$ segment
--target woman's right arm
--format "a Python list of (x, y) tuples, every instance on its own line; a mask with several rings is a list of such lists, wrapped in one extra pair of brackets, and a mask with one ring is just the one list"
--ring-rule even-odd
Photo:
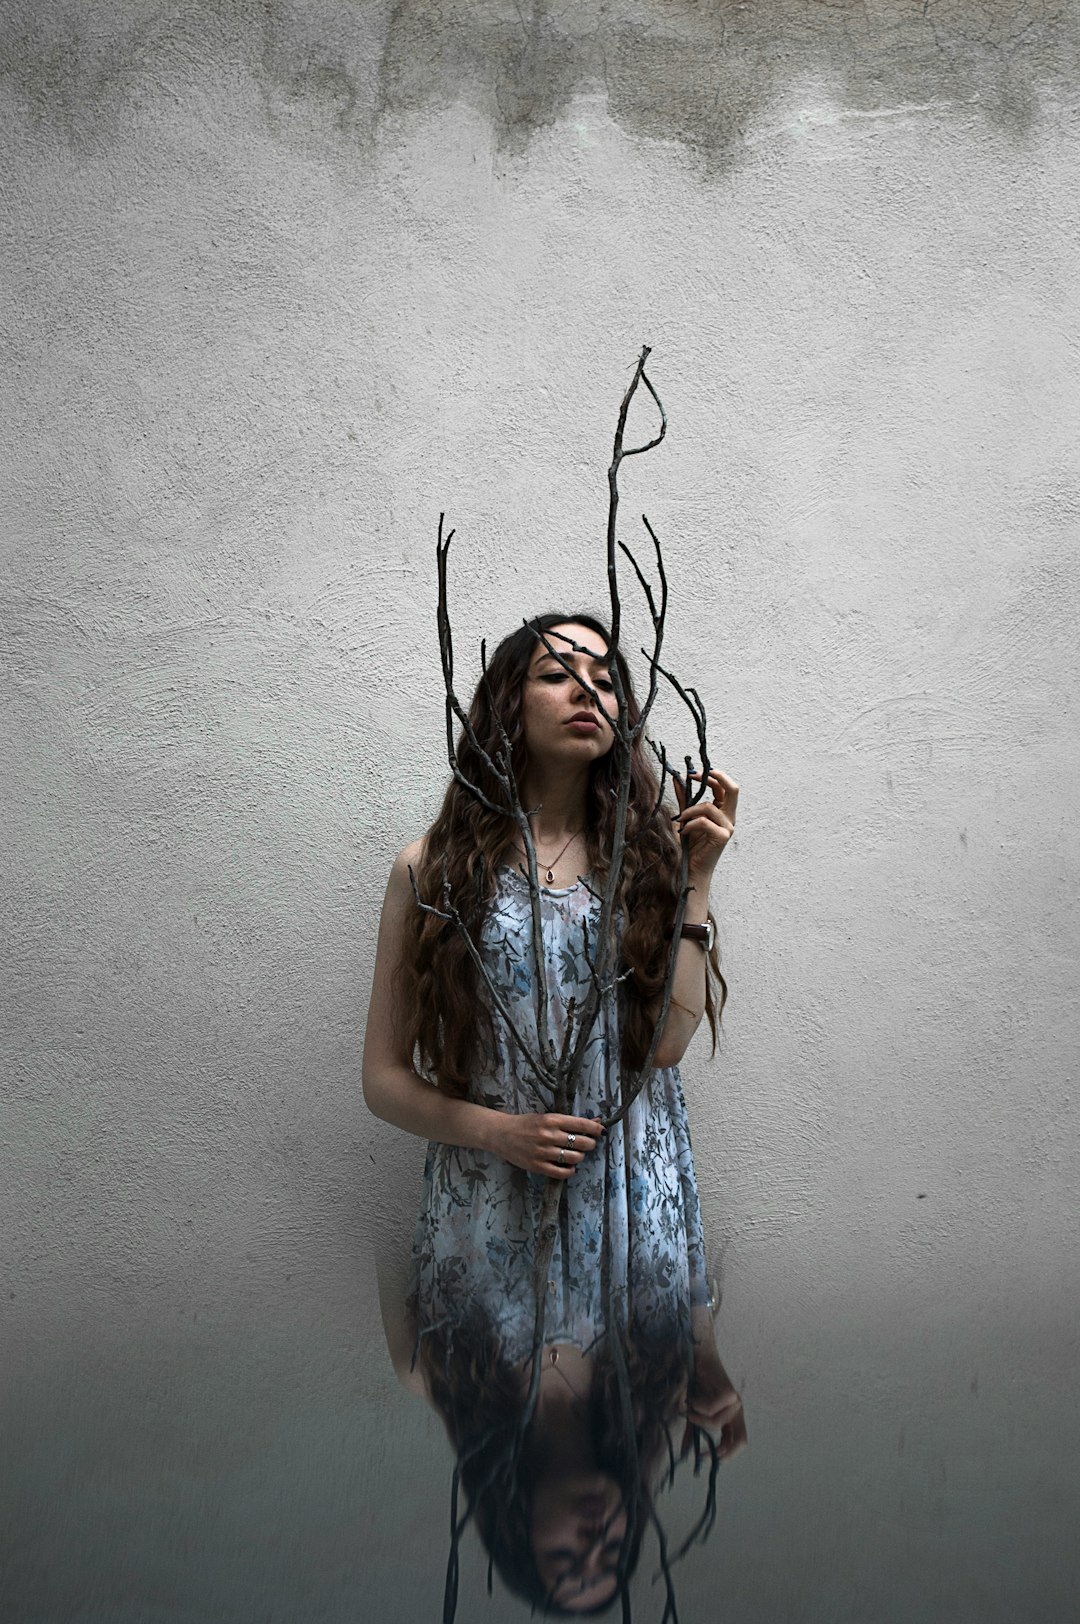
[[(409, 871), (421, 860), (422, 842), (416, 842), (401, 853), (392, 869), (381, 916), (363, 1059), (363, 1090), (366, 1103), (376, 1116), (424, 1139), (489, 1151), (515, 1166), (555, 1178), (569, 1178), (599, 1137), (600, 1125), (587, 1119), (549, 1113), (508, 1113), (452, 1097), (426, 1081), (415, 1070), (407, 1044), (396, 970), (410, 941), (409, 922), (416, 903)], [(567, 1139), (572, 1132), (584, 1149), (566, 1149)]]

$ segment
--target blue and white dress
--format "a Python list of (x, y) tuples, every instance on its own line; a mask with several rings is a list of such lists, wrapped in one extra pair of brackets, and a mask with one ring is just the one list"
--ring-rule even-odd
[[(706, 1303), (707, 1289), (701, 1218), (684, 1097), (677, 1068), (656, 1069), (622, 1121), (609, 1130), (565, 1185), (558, 1232), (545, 1284), (544, 1345), (569, 1344), (590, 1352), (607, 1329), (649, 1335), (689, 1334), (690, 1308)], [(414, 1242), (412, 1291), (419, 1335), (435, 1327), (447, 1332), (481, 1312), (498, 1330), (504, 1357), (513, 1364), (526, 1359), (533, 1345), (535, 1306), (534, 1264), (546, 1178), (521, 1171), (484, 1150), (431, 1143), (425, 1169), (423, 1199)], [(520, 1034), (535, 1048), (537, 1031), (529, 886), (520, 870), (504, 866), (500, 872), (479, 944), (488, 970)], [(542, 890), (541, 903), (549, 1033), (558, 1051), (572, 1000), (579, 1009), (591, 990), (585, 942), (596, 943), (600, 901), (581, 883), (571, 888)], [(494, 1012), (494, 1048), (481, 1064), (469, 1097), (477, 1103), (519, 1113), (543, 1108), (529, 1068), (499, 1011)], [(604, 1116), (620, 1098), (619, 1035), (615, 1010), (601, 1011), (587, 1049), (570, 1115)]]

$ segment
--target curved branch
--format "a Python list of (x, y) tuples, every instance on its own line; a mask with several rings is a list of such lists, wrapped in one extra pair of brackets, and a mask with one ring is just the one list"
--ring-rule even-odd
[(423, 901), (420, 895), (415, 873), (410, 865), (408, 870), (416, 903), (420, 910), (453, 925), (460, 935), (488, 993), (532, 1072), (543, 1088), (554, 1091), (555, 1085), (533, 1055), (527, 1042), (520, 1032), (504, 1000), (495, 985), (487, 966), (458, 910), (450, 900), (449, 887), (444, 881), (444, 904), (442, 909)]

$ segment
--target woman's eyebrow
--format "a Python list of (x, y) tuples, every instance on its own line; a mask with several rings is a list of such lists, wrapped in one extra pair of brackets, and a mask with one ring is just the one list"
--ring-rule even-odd
[[(610, 669), (610, 657), (605, 654), (600, 654), (590, 650), (581, 649), (577, 652), (585, 653), (592, 665)], [(547, 660), (552, 660), (558, 665), (559, 661), (557, 655), (546, 650), (535, 658), (537, 664)], [(560, 650), (558, 654), (564, 659), (569, 659), (573, 652), (569, 648), (564, 652)]]

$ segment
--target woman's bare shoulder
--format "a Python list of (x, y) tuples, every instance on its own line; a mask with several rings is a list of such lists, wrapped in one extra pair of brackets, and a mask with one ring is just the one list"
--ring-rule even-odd
[(391, 884), (404, 885), (411, 889), (410, 869), (414, 872), (423, 858), (427, 836), (422, 836), (402, 849), (395, 860), (391, 872)]

